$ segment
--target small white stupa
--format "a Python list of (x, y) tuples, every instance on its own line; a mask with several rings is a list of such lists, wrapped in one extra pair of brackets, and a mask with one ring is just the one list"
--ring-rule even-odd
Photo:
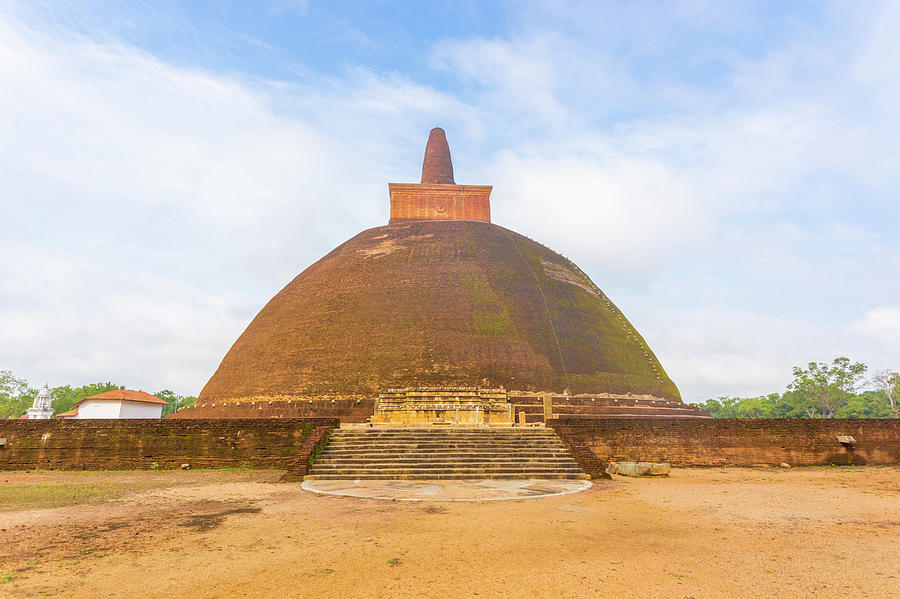
[(51, 406), (52, 398), (47, 384), (45, 384), (36, 397), (31, 408), (27, 409), (27, 416), (29, 420), (42, 419), (50, 419), (55, 410)]

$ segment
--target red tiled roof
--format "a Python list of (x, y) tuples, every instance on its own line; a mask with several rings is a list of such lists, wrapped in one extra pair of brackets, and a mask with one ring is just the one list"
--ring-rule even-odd
[(167, 402), (157, 397), (146, 392), (122, 389), (115, 389), (110, 391), (88, 397), (76, 403), (75, 407), (88, 400), (127, 401), (158, 404), (167, 404)]
[(75, 409), (54, 415), (57, 418), (75, 417), (78, 413), (78, 409), (77, 408)]

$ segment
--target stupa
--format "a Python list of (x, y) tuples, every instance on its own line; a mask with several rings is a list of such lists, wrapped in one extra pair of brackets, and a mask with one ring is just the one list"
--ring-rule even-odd
[(267, 303), (236, 341), (199, 395), (197, 407), (183, 416), (252, 415), (258, 412), (228, 411), (239, 405), (255, 407), (260, 415), (272, 414), (271, 406), (291, 404), (303, 408), (281, 415), (309, 415), (330, 402), (371, 402), (386, 390), (429, 388), (503, 389), (522, 396), (546, 393), (567, 397), (613, 398), (644, 398), (658, 406), (683, 407), (679, 392), (644, 339), (608, 297), (573, 262), (529, 238), (492, 223), (490, 204), (491, 186), (456, 185), (446, 133), (438, 127), (429, 133), (420, 184), (390, 184), (390, 223), (361, 232), (304, 270)]
[(26, 413), (29, 420), (50, 419), (55, 411), (51, 406), (52, 398), (48, 385), (45, 384), (34, 399), (32, 407), (27, 409)]

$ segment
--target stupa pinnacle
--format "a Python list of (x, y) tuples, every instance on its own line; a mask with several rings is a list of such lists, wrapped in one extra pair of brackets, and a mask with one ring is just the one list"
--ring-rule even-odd
[(455, 184), (450, 150), (444, 130), (440, 128), (435, 128), (430, 131), (423, 162), (421, 183), (417, 184), (390, 183), (390, 223), (395, 223), (413, 220), (470, 220), (490, 222), (490, 197), (492, 186), (459, 185)]
[(440, 128), (434, 128), (430, 132), (426, 147), (423, 163), (421, 184), (455, 185), (451, 155), (444, 130)]

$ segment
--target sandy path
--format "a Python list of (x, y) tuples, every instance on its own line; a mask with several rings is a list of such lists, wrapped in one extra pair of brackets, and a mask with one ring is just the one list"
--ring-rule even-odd
[(579, 494), (523, 501), (458, 504), (390, 502), (318, 495), (301, 491), (298, 485), (226, 480), (192, 486), (188, 476), (177, 486), (110, 502), (110, 514), (97, 513), (96, 506), (62, 508), (36, 522), (27, 510), (8, 513), (0, 532), (0, 574), (22, 568), (13, 581), (0, 584), (0, 596), (117, 597), (625, 597), (717, 598), (736, 597), (900, 597), (900, 468), (859, 469), (725, 470), (676, 470), (669, 479), (618, 479)]

